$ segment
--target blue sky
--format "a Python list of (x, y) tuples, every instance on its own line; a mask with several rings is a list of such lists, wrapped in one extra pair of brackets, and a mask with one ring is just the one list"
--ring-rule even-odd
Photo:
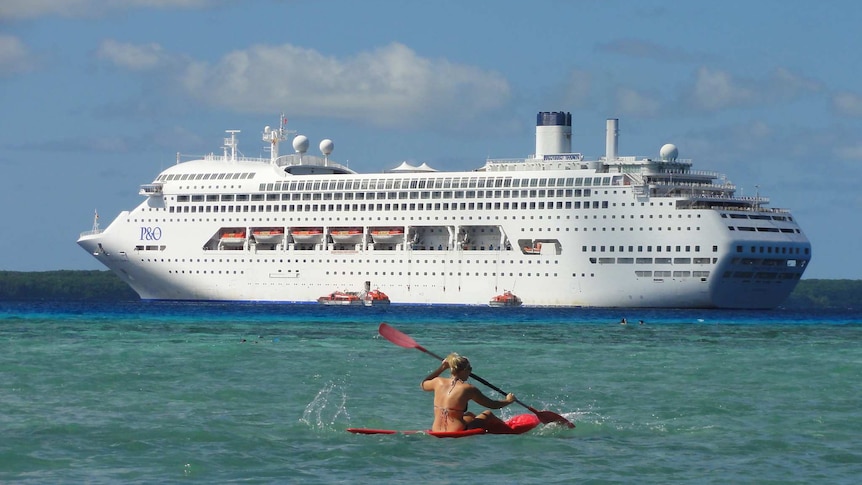
[(241, 129), (239, 151), (248, 156), (264, 155), (259, 133), (286, 113), (290, 128), (308, 136), (314, 148), (323, 137), (335, 140), (333, 159), (361, 172), (380, 172), (405, 160), (442, 169), (480, 168), (486, 158), (525, 157), (534, 151), (535, 112), (564, 110), (573, 112), (573, 149), (591, 158), (604, 154), (605, 118), (620, 118), (620, 155), (656, 156), (664, 142), (678, 145), (681, 158), (693, 158), (695, 169), (724, 172), (743, 195), (769, 196), (772, 207), (790, 208), (813, 243), (813, 259), (805, 278), (862, 278), (862, 259), (855, 254), (862, 238), (862, 167), (862, 51), (859, 47), (862, 4), (856, 1), (728, 0), (717, 2), (654, 0), (485, 1), (265, 0), (4, 0), (0, 5), (0, 155), (2, 211), (7, 237), (0, 238), (0, 270), (102, 269), (76, 242), (79, 233), (91, 228), (94, 210), (98, 210), (103, 228), (119, 213), (140, 203), (139, 189), (182, 154), (220, 153), (224, 129)]

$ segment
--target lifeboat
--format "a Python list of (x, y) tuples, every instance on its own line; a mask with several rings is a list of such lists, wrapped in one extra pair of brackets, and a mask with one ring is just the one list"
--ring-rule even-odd
[(489, 302), (490, 307), (516, 307), (522, 305), (522, 300), (511, 292), (507, 290), (502, 294), (496, 295)]
[(364, 303), (357, 292), (345, 292), (337, 291), (327, 295), (318, 298), (318, 303), (325, 305), (363, 305)]
[(541, 254), (542, 243), (536, 243), (531, 247), (527, 246), (523, 247), (523, 252), (526, 254)]
[(362, 242), (363, 232), (360, 228), (337, 228), (330, 231), (333, 242), (341, 244), (354, 244)]
[(377, 229), (372, 229), (371, 234), (375, 243), (394, 243), (403, 242), (404, 238), (404, 232), (403, 228), (379, 228)]
[(241, 245), (245, 243), (246, 239), (246, 235), (245, 231), (233, 231), (223, 233), (220, 238), (220, 242), (224, 245)]
[(365, 306), (389, 305), (390, 301), (389, 297), (384, 293), (378, 289), (368, 291), (363, 298)]
[(267, 244), (275, 244), (281, 242), (284, 236), (284, 229), (280, 228), (271, 228), (267, 229), (256, 229), (251, 232), (254, 238), (258, 243)]
[(296, 243), (318, 243), (323, 241), (323, 228), (293, 228), (290, 233)]

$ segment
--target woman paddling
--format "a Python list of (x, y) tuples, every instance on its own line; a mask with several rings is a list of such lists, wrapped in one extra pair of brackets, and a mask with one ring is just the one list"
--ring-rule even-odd
[[(500, 409), (515, 401), (515, 396), (509, 393), (504, 400), (499, 401), (488, 398), (478, 388), (466, 382), (470, 376), (472, 368), (468, 359), (456, 353), (452, 353), (445, 358), (439, 367), (422, 381), (421, 388), (425, 391), (434, 391), (434, 419), (432, 431), (459, 431), (467, 429), (480, 428), (486, 429), (505, 424), (488, 409), (477, 415), (467, 410), (468, 402), (472, 400), (484, 407), (494, 409)], [(451, 378), (439, 377), (447, 368), (451, 371)]]

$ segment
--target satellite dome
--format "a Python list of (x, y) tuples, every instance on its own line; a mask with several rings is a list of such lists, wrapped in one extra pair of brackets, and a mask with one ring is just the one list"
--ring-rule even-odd
[(660, 152), (660, 156), (662, 160), (668, 162), (673, 162), (677, 160), (678, 154), (678, 149), (675, 145), (671, 144), (666, 144), (661, 147)]
[(292, 143), (294, 150), (298, 153), (304, 153), (307, 151), (309, 144), (308, 138), (303, 135), (299, 135), (294, 138)]
[(334, 149), (334, 144), (332, 140), (328, 139), (325, 139), (320, 142), (319, 148), (322, 153), (326, 156), (330, 155)]

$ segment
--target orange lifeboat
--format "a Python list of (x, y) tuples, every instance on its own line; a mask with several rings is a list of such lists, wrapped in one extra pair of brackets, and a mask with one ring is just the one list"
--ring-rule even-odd
[(365, 306), (389, 305), (390, 301), (389, 297), (384, 293), (378, 289), (368, 291), (364, 297), (364, 302)]
[(323, 228), (292, 228), (290, 233), (296, 243), (318, 243), (323, 241)]
[(526, 254), (541, 254), (542, 243), (536, 243), (531, 247), (527, 246), (523, 247), (523, 252)]
[(522, 300), (510, 291), (506, 290), (503, 294), (497, 295), (492, 298), (489, 302), (490, 307), (516, 307), (522, 305)]
[(358, 228), (335, 228), (329, 231), (333, 241), (333, 242), (343, 244), (355, 244), (361, 242), (363, 234), (362, 230)]
[(220, 238), (221, 243), (225, 245), (240, 245), (245, 243), (246, 239), (246, 235), (245, 231), (232, 231), (223, 233)]
[(337, 291), (327, 295), (318, 298), (318, 303), (325, 305), (362, 305), (363, 301), (357, 293), (353, 292), (345, 292)]
[(403, 228), (377, 228), (371, 230), (372, 239), (373, 239), (375, 243), (394, 243), (403, 242), (404, 238), (404, 232)]
[(258, 243), (269, 244), (273, 244), (281, 242), (284, 236), (284, 228), (268, 228), (266, 229), (254, 229), (252, 232), (253, 237)]

